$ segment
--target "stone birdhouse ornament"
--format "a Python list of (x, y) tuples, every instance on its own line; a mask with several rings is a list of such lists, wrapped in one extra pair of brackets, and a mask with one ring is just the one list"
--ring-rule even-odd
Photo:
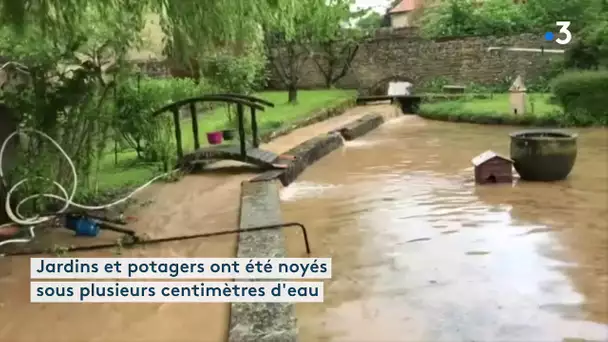
[(517, 77), (509, 89), (510, 95), (510, 102), (511, 112), (515, 115), (521, 115), (525, 114), (526, 108), (526, 88), (524, 84), (523, 80), (521, 76), (517, 76)]

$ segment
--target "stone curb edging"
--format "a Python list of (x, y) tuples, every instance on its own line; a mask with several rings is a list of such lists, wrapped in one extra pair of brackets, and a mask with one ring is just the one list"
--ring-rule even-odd
[[(297, 158), (289, 164), (287, 169), (269, 171), (242, 184), (239, 224), (240, 229), (282, 223), (278, 179), (285, 186), (289, 185), (309, 166), (331, 152), (343, 146), (344, 140), (342, 134), (347, 135), (349, 140), (359, 137), (378, 127), (385, 121), (380, 114), (370, 114), (347, 124), (335, 131), (312, 138), (286, 152)], [(294, 303), (231, 303), (228, 342), (294, 342), (298, 341)], [(237, 258), (252, 258), (256, 257), (271, 258), (285, 257), (286, 253), (283, 233), (281, 228), (260, 231), (240, 233), (238, 239)]]
[(289, 166), (285, 169), (273, 170), (267, 171), (253, 178), (248, 182), (260, 182), (278, 179), (284, 187), (293, 182), (298, 175), (302, 173), (304, 169), (329, 153), (343, 145), (343, 140), (341, 136), (338, 132), (329, 132), (331, 133), (321, 135), (308, 140), (284, 153), (295, 157), (295, 161), (281, 161), (281, 163)]
[[(293, 303), (231, 303), (228, 342), (297, 342), (297, 329), (295, 313), (295, 307)], [(243, 182), (241, 189), (240, 220), (239, 227), (243, 229), (258, 226), (277, 224), (282, 222), (280, 206), (279, 185), (275, 180), (266, 182)], [(286, 256), (283, 233), (281, 229), (271, 229), (255, 232), (243, 232), (238, 235), (238, 245), (237, 258), (281, 258)]]
[(338, 131), (344, 138), (345, 140), (349, 141), (362, 136), (376, 128), (381, 125), (384, 121), (383, 115), (378, 114), (368, 114), (357, 120), (340, 128)]
[(307, 167), (339, 147), (343, 144), (342, 137), (346, 140), (352, 140), (365, 134), (378, 127), (385, 121), (381, 114), (368, 114), (341, 127), (329, 133), (315, 137), (304, 142), (284, 153), (285, 154), (294, 156), (296, 160), (292, 162), (285, 162), (289, 165), (287, 169), (267, 171), (251, 179), (250, 182), (258, 182), (279, 179), (284, 186), (286, 186), (293, 182), (304, 170)]
[(295, 156), (296, 160), (290, 163), (289, 167), (280, 174), (278, 178), (281, 182), (283, 186), (287, 186), (293, 182), (306, 168), (343, 145), (342, 137), (337, 133), (330, 133), (330, 134), (319, 136), (303, 143), (288, 151), (287, 154)]
[(453, 122), (477, 124), (501, 125), (524, 126), (549, 127), (567, 127), (554, 117), (549, 115), (545, 117), (528, 115), (518, 116), (497, 115), (492, 113), (484, 114), (446, 113), (441, 113), (435, 112), (431, 113), (422, 111), (418, 115), (423, 118), (438, 121)]

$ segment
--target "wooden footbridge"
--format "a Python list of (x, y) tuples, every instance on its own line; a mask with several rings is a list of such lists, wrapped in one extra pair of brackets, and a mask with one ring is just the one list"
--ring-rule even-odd
[[(172, 113), (175, 129), (175, 138), (177, 149), (177, 163), (180, 168), (202, 161), (227, 160), (233, 160), (255, 165), (264, 169), (285, 168), (279, 163), (280, 155), (259, 148), (259, 136), (257, 120), (257, 111), (264, 111), (265, 107), (274, 107), (273, 103), (253, 96), (237, 94), (213, 94), (178, 101), (163, 107), (151, 115), (155, 117), (168, 112)], [(236, 105), (236, 116), (238, 128), (238, 145), (232, 144), (226, 144), (201, 147), (198, 126), (198, 115), (195, 103), (222, 102)], [(180, 109), (185, 106), (189, 107), (194, 144), (194, 151), (186, 154), (184, 153), (180, 115)], [(247, 141), (245, 126), (245, 107), (250, 108), (252, 138), (251, 142)]]

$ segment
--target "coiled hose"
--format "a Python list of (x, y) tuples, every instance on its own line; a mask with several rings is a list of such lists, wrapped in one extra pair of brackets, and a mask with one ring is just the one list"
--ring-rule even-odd
[[(124, 197), (111, 203), (97, 206), (88, 206), (74, 202), (73, 199), (76, 193), (78, 184), (78, 177), (75, 165), (65, 151), (56, 141), (46, 134), (40, 131), (33, 129), (21, 129), (12, 133), (5, 139), (0, 148), (0, 181), (5, 182), (5, 177), (3, 161), (4, 159), (4, 154), (9, 142), (18, 135), (36, 134), (50, 141), (67, 161), (72, 175), (72, 183), (71, 190), (68, 192), (65, 187), (55, 181), (49, 179), (60, 192), (63, 196), (50, 193), (34, 194), (23, 199), (16, 205), (14, 212), (11, 206), (11, 197), (15, 191), (29, 181), (34, 180), (31, 178), (26, 178), (21, 180), (12, 186), (6, 193), (5, 206), (5, 211), (13, 223), (0, 225), (0, 229), (15, 223), (29, 228), (29, 238), (10, 239), (0, 242), (0, 246), (15, 243), (27, 243), (35, 238), (35, 228), (40, 224), (48, 221), (60, 214), (64, 213), (68, 208), (73, 207), (85, 210), (100, 210), (109, 208), (124, 202), (159, 179), (168, 175), (175, 173), (178, 169), (156, 176)], [(65, 202), (63, 207), (55, 213), (51, 215), (26, 217), (20, 214), (19, 209), (22, 205), (29, 201), (41, 197), (51, 198)]]

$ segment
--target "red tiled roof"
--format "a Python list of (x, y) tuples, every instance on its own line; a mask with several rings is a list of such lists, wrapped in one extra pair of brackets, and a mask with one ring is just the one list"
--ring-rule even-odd
[(402, 1), (389, 11), (389, 13), (398, 13), (411, 11), (417, 8), (417, 1), (415, 0), (402, 0)]

